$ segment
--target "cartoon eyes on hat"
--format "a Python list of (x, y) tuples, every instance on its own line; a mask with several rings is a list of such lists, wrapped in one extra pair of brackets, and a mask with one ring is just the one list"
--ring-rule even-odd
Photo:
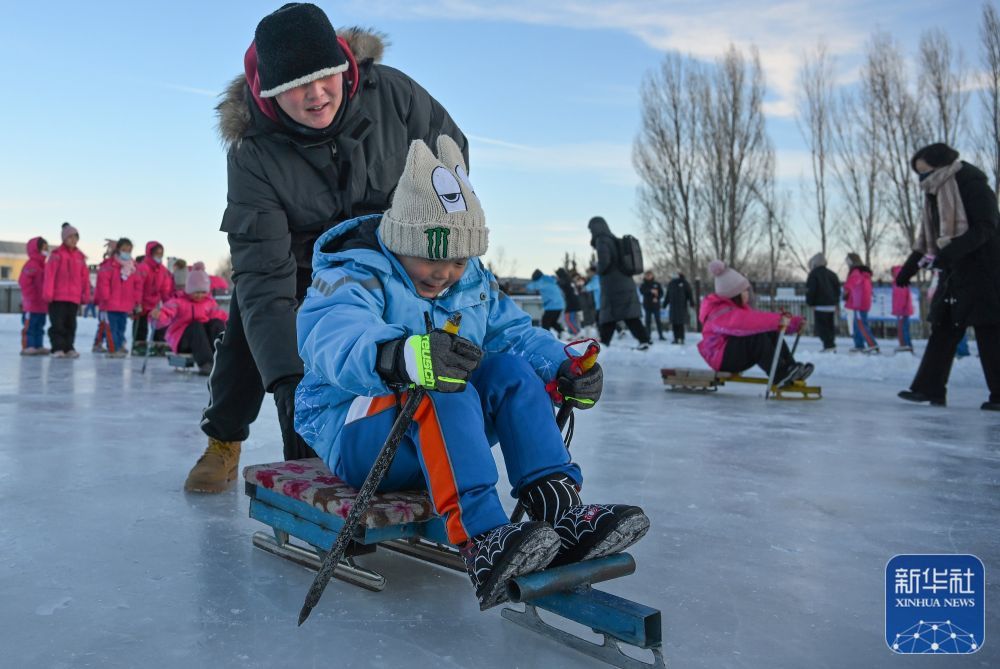
[(465, 167), (460, 164), (455, 166), (455, 171), (459, 178), (466, 187), (470, 192), (475, 193), (475, 191), (470, 181), (467, 173)]
[(437, 194), (446, 212), (451, 213), (463, 211), (469, 211), (461, 190), (460, 184), (454, 175), (450, 171), (443, 167), (439, 166), (434, 169), (432, 173), (432, 183)]

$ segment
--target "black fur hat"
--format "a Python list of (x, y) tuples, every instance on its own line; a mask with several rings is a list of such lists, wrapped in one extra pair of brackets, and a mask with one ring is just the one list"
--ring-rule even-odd
[(911, 159), (910, 163), (913, 170), (917, 171), (915, 164), (917, 160), (921, 159), (933, 168), (937, 168), (952, 164), (959, 158), (959, 152), (948, 145), (944, 143), (935, 143), (926, 146), (918, 150)]
[(260, 97), (269, 98), (301, 85), (348, 70), (348, 60), (338, 42), (335, 30), (323, 10), (311, 3), (288, 3), (262, 19), (255, 30), (255, 41), (261, 87)]
[(531, 276), (531, 280), (535, 281), (542, 277), (543, 275), (542, 271), (539, 269), (535, 269)]

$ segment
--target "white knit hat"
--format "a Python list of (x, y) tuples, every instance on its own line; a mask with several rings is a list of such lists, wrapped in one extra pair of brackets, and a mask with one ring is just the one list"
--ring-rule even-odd
[(488, 245), (488, 231), (483, 210), (469, 180), (463, 156), (457, 144), (448, 135), (440, 135), (437, 142), (437, 159), (423, 141), (417, 139), (411, 143), (402, 175), (395, 191), (390, 209), (385, 212), (380, 224), (379, 233), (386, 248), (398, 255), (413, 256), (434, 260), (469, 258), (485, 255)]
[(715, 277), (714, 282), (715, 293), (726, 298), (732, 298), (740, 294), (745, 290), (750, 289), (750, 283), (744, 276), (731, 268), (727, 267), (723, 261), (717, 259), (709, 262), (709, 271)]

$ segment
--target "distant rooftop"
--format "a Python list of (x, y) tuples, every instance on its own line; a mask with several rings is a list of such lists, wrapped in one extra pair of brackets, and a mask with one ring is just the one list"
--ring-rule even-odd
[(0, 254), (10, 254), (26, 256), (27, 255), (26, 248), (26, 242), (18, 242), (0, 241)]

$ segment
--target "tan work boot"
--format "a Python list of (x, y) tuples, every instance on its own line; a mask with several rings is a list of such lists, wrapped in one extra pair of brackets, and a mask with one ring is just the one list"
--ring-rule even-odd
[(190, 471), (184, 486), (186, 491), (212, 493), (219, 493), (225, 490), (230, 482), (236, 479), (241, 448), (241, 441), (225, 442), (210, 437), (208, 446), (205, 452)]

